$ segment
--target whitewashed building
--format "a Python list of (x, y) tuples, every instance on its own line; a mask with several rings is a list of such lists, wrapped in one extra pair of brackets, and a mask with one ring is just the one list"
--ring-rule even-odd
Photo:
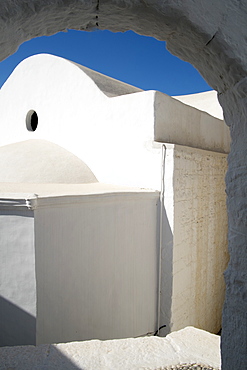
[(191, 325), (216, 333), (221, 328), (221, 313), (224, 296), (223, 272), (227, 263), (227, 219), (224, 190), (224, 178), (227, 166), (226, 158), (230, 144), (228, 129), (219, 116), (215, 93), (208, 93), (175, 99), (156, 91), (143, 91), (58, 57), (47, 55), (29, 57), (17, 67), (0, 91), (1, 130), (0, 143), (0, 228), (1, 232), (0, 257), (0, 304), (2, 315), (0, 319), (0, 345), (51, 343), (95, 338), (104, 339), (138, 336), (156, 332), (161, 326), (160, 335)]

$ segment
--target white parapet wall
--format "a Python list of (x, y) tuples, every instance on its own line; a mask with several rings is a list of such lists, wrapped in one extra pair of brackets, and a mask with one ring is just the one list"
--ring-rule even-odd
[[(157, 226), (159, 192), (126, 188), (99, 184), (20, 184), (5, 183), (0, 186), (1, 192), (1, 231), (7, 241), (0, 249), (5, 262), (1, 258), (1, 269), (2, 279), (5, 285), (4, 290), (1, 283), (1, 296), (10, 301), (9, 306), (1, 304), (6, 321), (1, 323), (0, 337), (2, 345), (9, 345), (63, 342), (77, 340), (122, 338), (142, 335), (155, 332), (157, 327), (158, 255), (158, 233)], [(27, 326), (28, 322), (21, 322), (20, 318), (24, 315), (23, 311), (30, 313), (36, 326), (32, 327), (32, 341), (23, 341), (22, 325)], [(11, 326), (13, 321), (17, 324), (11, 338), (6, 338), (5, 334)], [(6, 212), (7, 208), (13, 215), (11, 219)], [(7, 311), (14, 304), (16, 309)]]
[[(156, 141), (183, 145), (191, 147), (214, 151), (216, 152), (229, 153), (230, 149), (230, 140), (229, 129), (224, 122), (224, 121), (212, 116), (204, 111), (196, 109), (177, 100), (159, 92), (156, 92), (154, 102), (155, 121), (154, 132), (154, 136)], [(199, 100), (197, 96), (196, 101)]]

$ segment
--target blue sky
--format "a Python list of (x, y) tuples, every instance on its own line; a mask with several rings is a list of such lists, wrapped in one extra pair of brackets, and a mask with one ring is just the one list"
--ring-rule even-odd
[(40, 53), (47, 53), (63, 57), (117, 79), (138, 87), (145, 90), (158, 90), (170, 95), (180, 95), (194, 93), (211, 90), (211, 89), (196, 70), (190, 65), (173, 56), (166, 50), (165, 43), (152, 38), (138, 35), (131, 31), (123, 33), (112, 33), (109, 31), (102, 31), (86, 32), (69, 30), (68, 32), (59, 33), (55, 35), (47, 37), (40, 37), (26, 42), (20, 46), (16, 53), (0, 63), (0, 85), (1, 87), (16, 65), (29, 56)]

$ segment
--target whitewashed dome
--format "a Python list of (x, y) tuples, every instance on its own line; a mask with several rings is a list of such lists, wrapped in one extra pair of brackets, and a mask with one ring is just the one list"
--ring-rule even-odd
[(0, 147), (0, 182), (25, 183), (68, 183), (72, 184), (93, 183), (98, 182), (93, 173), (85, 163), (77, 157), (63, 148), (53, 143), (43, 140), (28, 140), (26, 141), (20, 142)]

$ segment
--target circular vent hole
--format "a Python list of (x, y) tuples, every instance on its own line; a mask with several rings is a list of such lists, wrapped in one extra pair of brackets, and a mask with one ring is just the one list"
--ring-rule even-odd
[(32, 131), (33, 132), (37, 129), (38, 123), (38, 116), (36, 112), (34, 110), (30, 110), (27, 114), (26, 119), (26, 126), (28, 131)]

